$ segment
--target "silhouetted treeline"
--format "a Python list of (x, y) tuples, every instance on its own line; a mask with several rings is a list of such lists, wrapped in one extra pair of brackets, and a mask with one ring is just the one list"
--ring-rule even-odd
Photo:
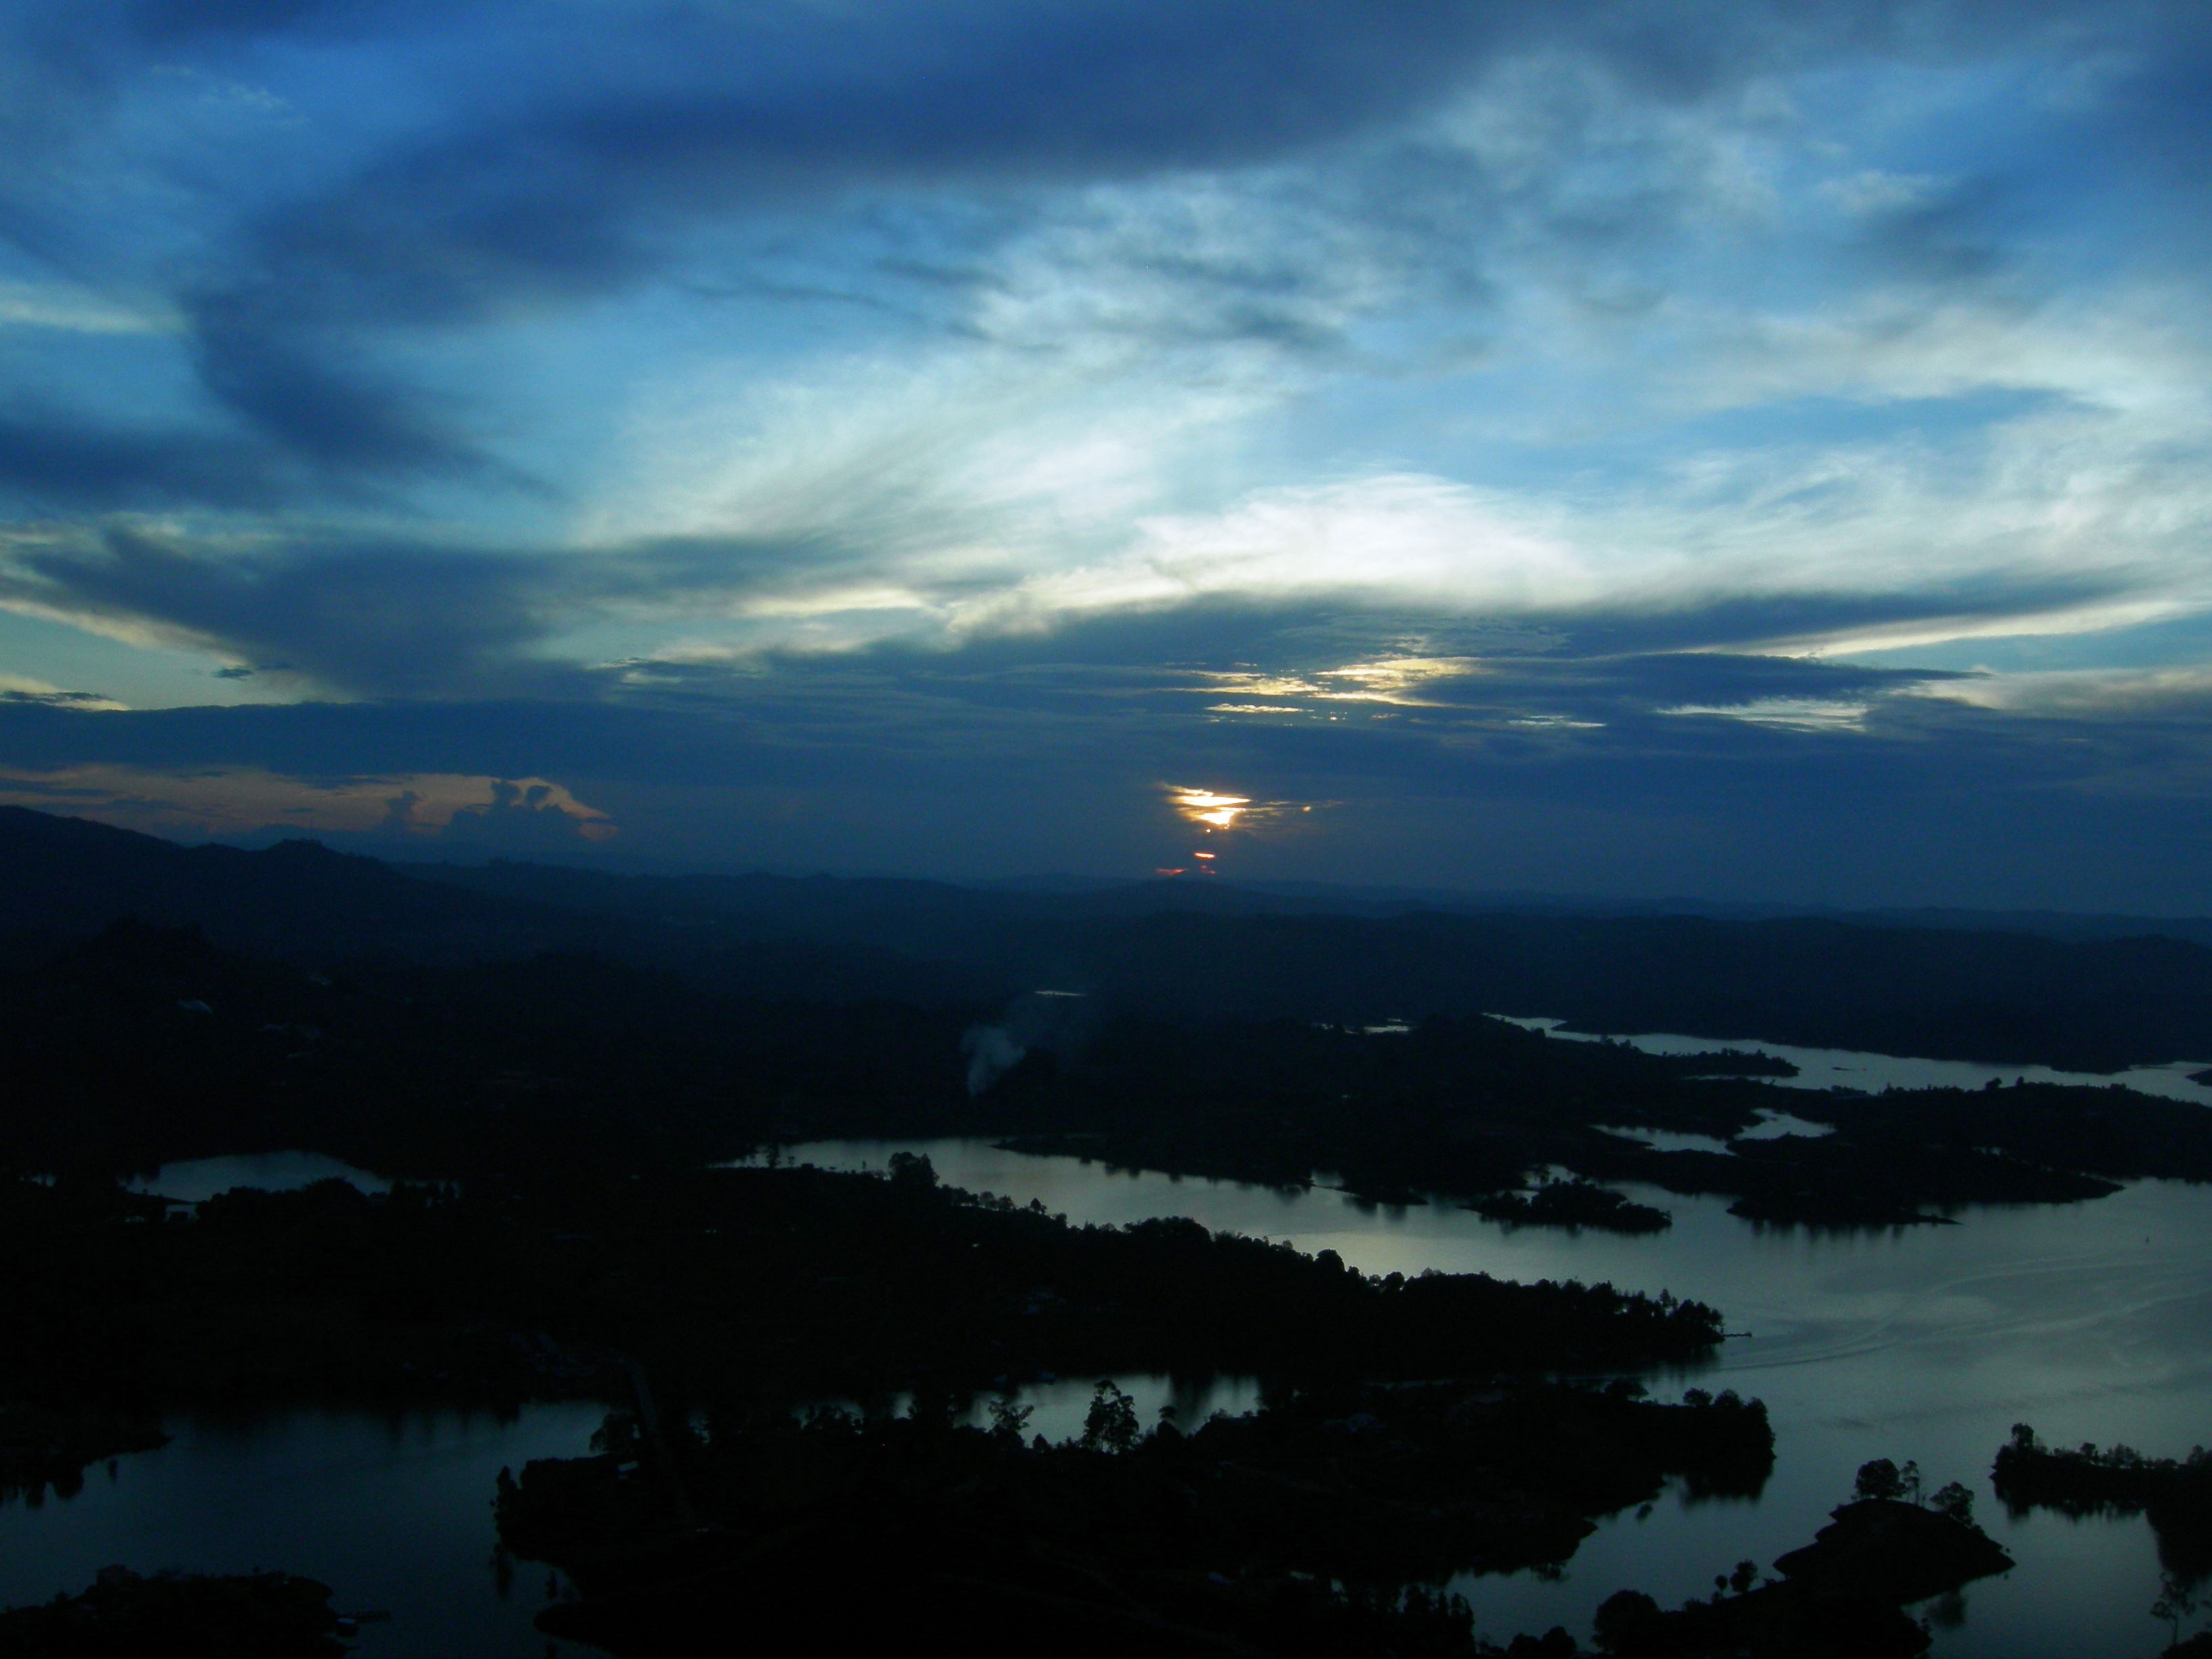
[(2123, 1444), (2102, 1451), (2091, 1443), (2071, 1449), (2045, 1446), (2027, 1424), (2019, 1424), (1996, 1456), (1992, 1478), (1997, 1495), (2015, 1516), (2042, 1506), (2071, 1516), (2145, 1514), (2158, 1540), (2160, 1559), (2169, 1571), (2191, 1582), (2212, 1573), (2212, 1456), (2197, 1446), (2183, 1460), (2150, 1458)]
[[(2212, 1116), (2197, 1106), (2120, 1090), (2035, 1085), (1983, 1091), (1933, 1090), (1851, 1097), (1702, 1076), (1707, 1056), (1654, 1056), (1625, 1046), (1552, 1039), (1494, 1019), (1435, 1018), (1390, 1036), (1288, 1022), (1205, 1026), (1131, 1020), (1113, 1023), (1069, 1060), (1042, 1051), (1014, 1067), (985, 1099), (994, 1113), (1037, 1126), (1008, 1142), (1026, 1150), (1081, 1153), (1121, 1164), (1266, 1182), (1299, 1182), (1321, 1170), (1355, 1193), (1403, 1202), (1425, 1194), (1508, 1194), (1532, 1171), (1560, 1165), (1592, 1182), (1640, 1181), (1678, 1193), (1724, 1194), (1747, 1218), (1851, 1227), (1942, 1219), (1939, 1212), (1975, 1203), (2069, 1201), (2109, 1194), (2118, 1179), (2150, 1176), (2212, 1179)], [(1832, 1126), (1826, 1135), (1744, 1139), (1763, 1107)], [(1703, 1133), (1727, 1142), (1727, 1150), (1657, 1152), (1632, 1138), (1638, 1127)], [(1527, 1198), (1480, 1200), (1506, 1218), (1571, 1221)], [(1587, 1186), (1584, 1224), (1602, 1224)]]
[(910, 1419), (706, 1409), (649, 1441), (628, 1418), (611, 1419), (602, 1456), (533, 1464), (501, 1486), (501, 1540), (518, 1554), (558, 1563), (584, 1595), (541, 1618), (541, 1627), (631, 1656), (693, 1653), (740, 1607), (749, 1635), (765, 1644), (852, 1651), (914, 1628), (959, 1651), (1462, 1655), (1479, 1652), (1466, 1603), (1425, 1590), (1461, 1571), (1503, 1571), (1563, 1562), (1600, 1516), (1654, 1497), (1671, 1474), (1702, 1490), (1756, 1492), (1772, 1462), (1765, 1409), (1727, 1395), (1661, 1407), (1626, 1384), (1607, 1389), (1337, 1387), (1279, 1395), (1257, 1415), (1145, 1432), (1115, 1389), (1103, 1382), (1082, 1443), (1024, 1442), (1018, 1410), (1004, 1409), (989, 1431), (920, 1408)]
[(1841, 1505), (1811, 1544), (1780, 1556), (1773, 1565), (1781, 1577), (1754, 1585), (1757, 1565), (1748, 1561), (1717, 1580), (1714, 1595), (1668, 1612), (1639, 1591), (1620, 1591), (1599, 1606), (1595, 1623), (1599, 1645), (1619, 1659), (1907, 1659), (1931, 1645), (1928, 1630), (1902, 1612), (1902, 1607), (2013, 1566), (2012, 1559), (1966, 1516), (1890, 1498), (1871, 1498)]
[(182, 1399), (382, 1395), (510, 1401), (530, 1395), (605, 1392), (640, 1365), (674, 1395), (878, 1398), (914, 1386), (971, 1391), (1041, 1375), (1135, 1370), (1389, 1378), (1626, 1368), (1703, 1358), (1720, 1338), (1720, 1316), (1704, 1305), (1577, 1285), (1517, 1285), (1474, 1274), (1368, 1279), (1337, 1261), (1174, 1220), (1099, 1229), (940, 1188), (920, 1164), (888, 1179), (801, 1170), (708, 1170), (624, 1175), (582, 1165), (460, 1191), (407, 1185), (376, 1200), (331, 1182), (293, 1193), (233, 1192), (166, 1220), (148, 1218), (160, 1205), (85, 1183), (0, 1185), (0, 1398), (138, 1407)]
[(36, 1506), (50, 1488), (60, 1498), (72, 1498), (82, 1486), (82, 1471), (90, 1464), (126, 1453), (155, 1449), (167, 1443), (156, 1414), (146, 1410), (124, 1411), (82, 1399), (50, 1399), (43, 1404), (0, 1403), (0, 1504), (18, 1497)]
[(574, 954), (441, 967), (350, 963), (323, 971), (210, 945), (198, 931), (125, 923), (0, 971), (0, 1037), (10, 1057), (10, 1088), (0, 1102), (0, 1169), (138, 1170), (178, 1158), (306, 1146), (392, 1172), (462, 1178), (520, 1171), (539, 1158), (606, 1158), (625, 1166), (726, 1157), (785, 1122), (943, 1122), (966, 1101), (959, 1036), (980, 1011), (886, 1004), (818, 1004), (732, 1000), (667, 974)]
[(1662, 1209), (1632, 1202), (1619, 1193), (1583, 1180), (1547, 1180), (1526, 1195), (1509, 1193), (1493, 1194), (1468, 1206), (1486, 1217), (1512, 1224), (1583, 1226), (1630, 1234), (1656, 1232), (1671, 1225), (1671, 1217)]
[(2150, 1177), (2212, 1180), (2212, 1116), (2203, 1107), (2119, 1088), (2019, 1084), (1979, 1089), (1891, 1090), (1877, 1096), (1846, 1097), (1799, 1092), (1793, 1113), (1834, 1126), (1830, 1136), (1735, 1141), (1728, 1156), (1700, 1152), (1632, 1152), (1584, 1160), (1578, 1167), (1595, 1177), (1634, 1177), (1679, 1192), (1735, 1194), (1734, 1212), (1755, 1220), (1841, 1224), (1940, 1218), (1928, 1214), (1979, 1203), (2064, 1202), (2109, 1195), (2124, 1180)]
[(155, 1653), (183, 1659), (335, 1659), (353, 1650), (337, 1638), (343, 1625), (330, 1605), (330, 1587), (280, 1571), (223, 1576), (163, 1571), (147, 1577), (111, 1565), (83, 1592), (34, 1606), (0, 1611), (0, 1659), (141, 1659)]

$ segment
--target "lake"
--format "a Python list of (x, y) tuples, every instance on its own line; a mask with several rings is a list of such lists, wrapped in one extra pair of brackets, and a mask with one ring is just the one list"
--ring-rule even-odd
[[(1710, 1591), (1712, 1577), (1747, 1558), (1761, 1565), (1810, 1538), (1869, 1458), (1917, 1459), (1931, 1489), (1955, 1478), (1975, 1490), (1978, 1517), (2021, 1564), (2007, 1577), (1969, 1586), (1935, 1632), (1943, 1659), (2033, 1659), (2158, 1653), (2165, 1635), (2146, 1612), (2160, 1592), (2154, 1540), (2142, 1520), (2007, 1519), (1988, 1487), (1990, 1462), (2014, 1421), (2030, 1421), (2051, 1443), (2124, 1441), (2151, 1455), (2179, 1455), (2212, 1437), (2212, 1288), (2201, 1266), (2212, 1236), (2212, 1189), (2153, 1181), (2087, 1204), (1968, 1210), (1959, 1225), (1840, 1234), (1754, 1225), (1727, 1215), (1723, 1200), (1629, 1189), (1675, 1215), (1670, 1231), (1644, 1237), (1505, 1227), (1448, 1204), (1376, 1207), (1326, 1188), (1289, 1190), (1118, 1170), (1076, 1158), (1017, 1155), (975, 1139), (817, 1142), (781, 1156), (836, 1169), (882, 1169), (896, 1151), (926, 1152), (946, 1181), (1098, 1224), (1173, 1216), (1339, 1255), (1368, 1273), (1480, 1271), (1517, 1279), (1573, 1279), (1697, 1297), (1723, 1308), (1734, 1336), (1711, 1364), (1651, 1379), (1655, 1393), (1727, 1386), (1767, 1401), (1777, 1431), (1777, 1471), (1759, 1499), (1694, 1503), (1678, 1492), (1601, 1524), (1554, 1581), (1523, 1576), (1462, 1580), (1481, 1628), (1498, 1638), (1563, 1623), (1586, 1638), (1593, 1607), (1613, 1590), (1633, 1586), (1671, 1602)], [(233, 1571), (276, 1565), (332, 1583), (343, 1609), (390, 1608), (394, 1622), (366, 1629), (362, 1651), (438, 1659), (546, 1654), (528, 1621), (547, 1593), (543, 1569), (520, 1568), (502, 1597), (492, 1565), (491, 1492), (499, 1467), (583, 1451), (601, 1408), (569, 1402), (532, 1407), (505, 1422), (483, 1413), (293, 1410), (234, 1419), (171, 1417), (172, 1445), (94, 1468), (76, 1498), (0, 1506), (0, 1604), (81, 1589), (109, 1562)], [(307, 1154), (169, 1166), (143, 1186), (190, 1200), (245, 1179), (275, 1187), (335, 1176), (375, 1189), (376, 1177)], [(1148, 1422), (1168, 1402), (1186, 1423), (1257, 1403), (1250, 1380), (1121, 1376)], [(1031, 1384), (1032, 1429), (1059, 1438), (1079, 1431), (1095, 1377)], [(1754, 1045), (1830, 1067), (1871, 1058)], [(2170, 1069), (2165, 1093), (2201, 1090)]]
[[(2112, 1074), (2070, 1073), (2041, 1066), (1996, 1066), (1981, 1062), (1896, 1056), (1868, 1052), (1802, 1047), (1748, 1039), (1722, 1039), (1662, 1032), (1623, 1036), (1615, 1039), (1654, 1054), (1700, 1054), (1724, 1048), (1759, 1053), (1785, 1059), (1799, 1068), (1796, 1077), (1765, 1079), (1784, 1087), (1820, 1090), (1840, 1088), (1874, 1093), (1889, 1087), (1905, 1089), (1942, 1087), (1979, 1089), (1990, 1081), (2044, 1083), (2101, 1087), (2117, 1082), (2140, 1091), (2212, 1107), (2212, 1088), (2191, 1080), (2191, 1074), (2207, 1070), (2207, 1060), (2179, 1060), (2154, 1066), (2139, 1066)], [(1490, 1016), (1569, 1041), (1604, 1041), (1600, 1035), (1568, 1030), (1558, 1019)]]
[[(500, 1468), (584, 1452), (606, 1408), (587, 1401), (530, 1404), (514, 1415), (453, 1410), (288, 1409), (164, 1414), (170, 1444), (92, 1466), (74, 1497), (0, 1502), (0, 1606), (24, 1605), (85, 1589), (106, 1565), (229, 1573), (275, 1568), (330, 1583), (340, 1612), (388, 1611), (392, 1620), (363, 1626), (362, 1652), (410, 1659), (580, 1659), (598, 1650), (546, 1641), (531, 1620), (560, 1587), (541, 1566), (495, 1570), (492, 1500)], [(368, 1193), (389, 1191), (388, 1181), (321, 1154), (289, 1151), (173, 1163), (130, 1185), (193, 1204), (239, 1185), (289, 1191), (326, 1179), (342, 1179)]]
[(489, 1413), (297, 1408), (231, 1415), (167, 1413), (169, 1445), (92, 1466), (76, 1497), (0, 1504), (0, 1605), (25, 1605), (86, 1588), (101, 1567), (120, 1563), (146, 1572), (170, 1566), (223, 1574), (271, 1568), (303, 1574), (334, 1587), (333, 1606), (342, 1612), (389, 1611), (392, 1621), (364, 1626), (360, 1648), (366, 1659), (584, 1659), (596, 1650), (548, 1643), (530, 1621), (548, 1599), (547, 1569), (518, 1563), (501, 1592), (491, 1505), (500, 1468), (583, 1452), (605, 1408), (585, 1401), (534, 1405), (504, 1420)]
[(1956, 1226), (1838, 1233), (1753, 1225), (1726, 1214), (1725, 1200), (1627, 1189), (1675, 1214), (1668, 1232), (1644, 1237), (1504, 1227), (1447, 1204), (1377, 1207), (1325, 1188), (1289, 1191), (1116, 1170), (1071, 1157), (1031, 1157), (959, 1140), (823, 1142), (785, 1150), (784, 1158), (839, 1169), (884, 1168), (895, 1151), (926, 1152), (948, 1182), (1042, 1203), (1074, 1222), (1119, 1224), (1169, 1214), (1340, 1255), (1367, 1273), (1480, 1271), (1516, 1279), (1572, 1279), (1696, 1297), (1723, 1308), (1734, 1336), (1712, 1364), (1652, 1379), (1660, 1395), (1693, 1383), (1765, 1399), (1778, 1436), (1776, 1473), (1757, 1500), (1694, 1502), (1672, 1491), (1640, 1520), (1632, 1511), (1601, 1525), (1553, 1582), (1527, 1576), (1462, 1581), (1481, 1627), (1497, 1638), (1562, 1623), (1587, 1640), (1590, 1611), (1616, 1589), (1639, 1588), (1669, 1603), (1710, 1592), (1713, 1576), (1748, 1558), (1760, 1565), (1809, 1539), (1869, 1458), (1917, 1459), (1930, 1488), (1959, 1479), (1976, 1492), (1976, 1516), (2020, 1563), (2009, 1575), (1966, 1587), (1934, 1649), (1948, 1659), (2051, 1659), (2158, 1653), (2166, 1638), (2146, 1611), (2160, 1593), (2154, 1538), (2142, 1520), (2070, 1521), (2046, 1512), (2010, 1521), (1989, 1489), (1989, 1465), (2014, 1421), (2029, 1421), (2051, 1443), (2124, 1441), (2152, 1455), (2179, 1455), (2212, 1437), (2212, 1286), (2202, 1267), (2212, 1232), (2212, 1189), (2153, 1181), (2086, 1204), (1972, 1209)]

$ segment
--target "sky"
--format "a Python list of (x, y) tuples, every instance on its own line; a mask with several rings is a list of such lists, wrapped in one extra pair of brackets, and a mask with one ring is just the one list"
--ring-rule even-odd
[(1806, 903), (2212, 912), (2212, 15), (2199, 3), (1515, 0), (0, 0), (0, 799), (194, 839), (299, 833), (406, 857), (520, 856), (629, 867), (1272, 879)]

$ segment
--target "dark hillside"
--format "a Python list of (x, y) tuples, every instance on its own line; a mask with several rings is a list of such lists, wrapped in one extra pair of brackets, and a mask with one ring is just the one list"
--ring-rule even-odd
[(1487, 1012), (1560, 1018), (1586, 1031), (1656, 1030), (2100, 1072), (2178, 1060), (2212, 1060), (2212, 949), (2173, 937), (2058, 939), (2035, 933), (1876, 925), (1865, 921), (1458, 913), (1321, 915), (1309, 900), (1219, 886), (1152, 882), (1069, 892), (983, 890), (933, 881), (756, 876), (629, 877), (522, 864), (394, 866), (295, 841), (259, 852), (176, 845), (99, 824), (0, 809), (0, 935), (42, 941), (88, 937), (117, 918), (204, 928), (212, 941), (299, 960), (357, 956), (428, 963), (523, 958), (544, 950), (586, 951), (732, 994), (815, 1001), (994, 1002), (1041, 987), (1090, 993), (1102, 1012), (1186, 1019), (1376, 1020)]

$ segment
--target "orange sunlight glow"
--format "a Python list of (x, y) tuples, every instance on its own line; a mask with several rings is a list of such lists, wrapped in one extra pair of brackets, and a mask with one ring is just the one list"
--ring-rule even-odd
[(1233, 826), (1237, 817), (1251, 803), (1249, 798), (1231, 796), (1200, 789), (1176, 787), (1170, 789), (1171, 800), (1176, 811), (1188, 821), (1224, 830)]

